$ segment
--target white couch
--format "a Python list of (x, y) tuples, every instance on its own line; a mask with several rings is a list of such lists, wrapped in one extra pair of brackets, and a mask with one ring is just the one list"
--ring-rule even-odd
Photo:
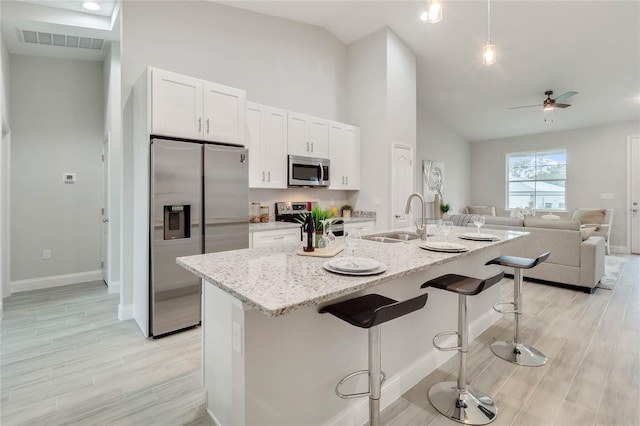
[[(523, 270), (524, 277), (578, 287), (584, 291), (591, 293), (604, 275), (605, 245), (604, 237), (596, 236), (587, 236), (588, 232), (584, 232), (584, 238), (578, 221), (566, 220), (547, 220), (536, 218), (519, 219), (515, 218), (486, 216), (484, 228), (497, 229), (509, 229), (529, 232), (529, 236), (518, 240), (509, 246), (508, 252), (502, 254), (509, 255), (534, 258), (547, 251), (551, 253), (547, 261), (531, 269)], [(471, 219), (474, 215), (452, 215), (447, 218), (452, 221), (458, 226), (466, 226), (476, 229)]]

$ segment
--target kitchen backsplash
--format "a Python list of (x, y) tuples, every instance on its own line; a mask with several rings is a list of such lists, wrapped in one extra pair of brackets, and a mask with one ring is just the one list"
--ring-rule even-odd
[(326, 209), (335, 206), (339, 210), (342, 205), (349, 204), (356, 208), (352, 201), (349, 200), (348, 191), (341, 191), (316, 188), (311, 189), (301, 188), (278, 189), (249, 189), (249, 202), (256, 202), (269, 207), (269, 221), (275, 221), (275, 202), (290, 201), (296, 202), (305, 201), (317, 201), (320, 207)]

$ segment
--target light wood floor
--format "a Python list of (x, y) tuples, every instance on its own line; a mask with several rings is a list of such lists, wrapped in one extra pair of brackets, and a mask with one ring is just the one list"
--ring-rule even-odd
[[(118, 295), (110, 295), (100, 282), (16, 294), (5, 300), (0, 340), (0, 422), (3, 426), (72, 424), (161, 425), (211, 425), (204, 411), (204, 397), (200, 382), (200, 330), (196, 329), (157, 340), (144, 339), (133, 321), (119, 322), (116, 316)], [(488, 347), (492, 341), (511, 337), (512, 318), (508, 314), (471, 343), (468, 361), (470, 384), (494, 396), (499, 408), (498, 417), (492, 425), (578, 426), (599, 425), (640, 425), (640, 256), (631, 256), (613, 291), (598, 289), (594, 295), (539, 284), (525, 283), (524, 296), (525, 304), (521, 330), (525, 343), (535, 346), (550, 358), (545, 367), (530, 368), (516, 366), (493, 356)], [(457, 363), (454, 357), (382, 412), (384, 425), (458, 425), (439, 415), (428, 402), (427, 391), (432, 384), (445, 380), (454, 380)], [(511, 281), (501, 284), (505, 301), (513, 295)]]

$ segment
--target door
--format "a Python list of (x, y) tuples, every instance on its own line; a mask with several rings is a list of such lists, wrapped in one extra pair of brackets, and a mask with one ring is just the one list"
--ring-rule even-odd
[(202, 94), (203, 88), (202, 81), (194, 78), (166, 71), (153, 69), (152, 74), (152, 88), (151, 92), (152, 106), (152, 134), (197, 139), (202, 138)]
[(265, 169), (266, 173), (265, 180), (265, 187), (287, 189), (287, 112), (283, 110), (268, 107), (265, 111), (263, 148)]
[(330, 155), (330, 185), (329, 189), (345, 189), (347, 182), (347, 178), (349, 171), (347, 164), (349, 155), (346, 137), (347, 135), (344, 126), (339, 123), (331, 123), (329, 129), (329, 141), (330, 147), (329, 151)]
[(323, 158), (328, 158), (329, 152), (328, 144), (329, 138), (329, 125), (328, 121), (312, 117), (309, 117), (307, 122), (308, 130), (308, 137), (310, 144), (310, 155), (314, 157)]
[(264, 165), (263, 116), (263, 106), (251, 103), (247, 103), (246, 110), (246, 147), (248, 148), (249, 168), (249, 187), (254, 188), (261, 188), (265, 186), (267, 175)]
[(150, 335), (157, 336), (195, 325), (200, 322), (201, 303), (201, 279), (176, 264), (176, 257), (202, 254), (202, 223), (201, 219), (202, 179), (202, 144), (165, 140), (153, 139), (151, 149), (151, 204), (150, 213), (151, 251), (150, 255), (151, 289)]
[(110, 244), (109, 237), (109, 181), (110, 183), (109, 174), (109, 135), (102, 144), (102, 165), (103, 169), (102, 202), (101, 218), (102, 228), (102, 254), (101, 258), (102, 274), (104, 282), (108, 285), (110, 285), (109, 266), (109, 248)]
[(227, 147), (218, 145), (204, 145), (204, 187), (205, 241), (204, 252), (208, 253), (247, 248), (249, 244), (249, 211), (247, 150), (242, 148)]
[(205, 140), (220, 142), (234, 143), (245, 145), (245, 121), (246, 93), (242, 90), (229, 87), (209, 82), (204, 82), (204, 87), (203, 110), (204, 118), (203, 127)]
[(307, 134), (307, 120), (306, 116), (289, 112), (288, 117), (288, 154), (290, 155), (311, 156), (310, 151), (310, 145)]
[(630, 171), (629, 175), (630, 181), (630, 212), (631, 210), (630, 219), (631, 253), (636, 254), (640, 254), (640, 136), (635, 136), (630, 138)]
[(413, 165), (413, 147), (394, 142), (392, 148), (392, 222), (391, 224), (392, 228), (399, 228), (412, 226), (413, 222), (412, 217), (417, 218), (415, 214), (405, 214), (406, 203), (409, 196), (413, 191), (414, 174)]

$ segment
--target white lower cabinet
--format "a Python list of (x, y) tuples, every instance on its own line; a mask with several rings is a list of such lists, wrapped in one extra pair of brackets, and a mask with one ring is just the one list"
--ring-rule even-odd
[(344, 225), (344, 231), (347, 232), (357, 230), (363, 235), (370, 234), (375, 231), (375, 221), (368, 221), (364, 222), (351, 222), (353, 223), (345, 222)]
[(301, 242), (301, 233), (300, 228), (291, 228), (287, 229), (266, 231), (256, 231), (252, 232), (251, 245), (252, 248), (264, 247), (284, 243), (297, 243)]

